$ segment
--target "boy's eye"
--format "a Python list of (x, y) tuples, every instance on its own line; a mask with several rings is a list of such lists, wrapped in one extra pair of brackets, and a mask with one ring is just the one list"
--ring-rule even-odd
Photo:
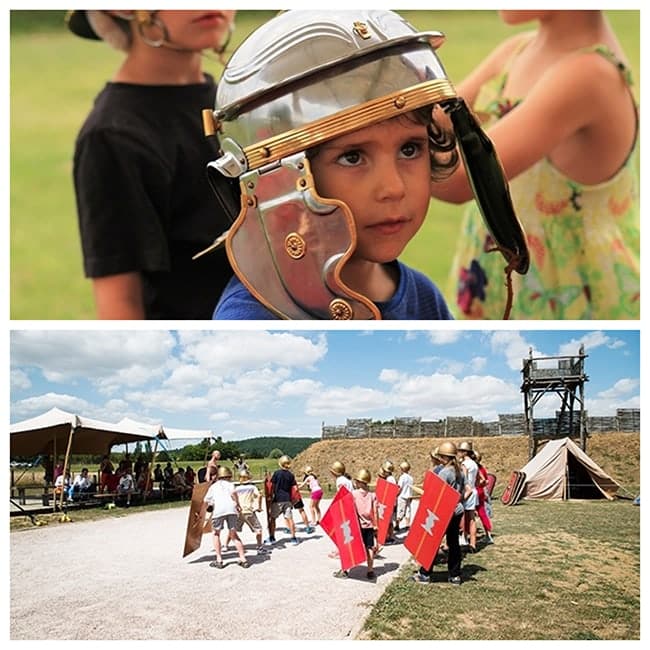
[(422, 151), (423, 147), (422, 143), (410, 141), (402, 145), (400, 152), (404, 158), (415, 158)]
[(361, 152), (358, 150), (349, 150), (340, 155), (337, 159), (337, 163), (346, 166), (353, 166), (358, 165), (361, 160)]

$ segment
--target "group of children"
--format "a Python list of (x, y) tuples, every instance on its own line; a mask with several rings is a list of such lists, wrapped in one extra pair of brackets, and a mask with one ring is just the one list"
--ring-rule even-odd
[[(271, 487), (267, 504), (269, 537), (263, 541), (263, 528), (257, 514), (263, 511), (263, 495), (253, 481), (249, 469), (240, 470), (237, 484), (232, 482), (233, 474), (229, 467), (219, 467), (215, 479), (205, 496), (200, 517), (204, 518), (207, 511), (211, 511), (216, 559), (210, 566), (223, 569), (223, 550), (232, 542), (239, 556), (238, 565), (246, 569), (249, 565), (240, 535), (245, 524), (255, 535), (258, 555), (267, 555), (266, 547), (275, 543), (276, 519), (282, 515), (292, 545), (298, 544), (293, 511), (298, 510), (305, 524), (305, 532), (309, 534), (321, 521), (320, 505), (324, 491), (312, 466), (305, 467), (303, 479), (298, 483), (291, 469), (291, 459), (285, 455), (279, 459), (279, 467), (270, 478)], [(493, 543), (487, 469), (480, 463), (481, 455), (474, 451), (471, 440), (458, 444), (447, 441), (431, 452), (431, 469), (459, 492), (459, 503), (446, 532), (445, 540), (439, 551), (439, 556), (447, 559), (450, 584), (460, 584), (460, 566), (463, 546), (469, 552), (476, 552), (476, 515), (482, 523), (487, 544)], [(342, 461), (336, 460), (328, 469), (335, 481), (336, 492), (343, 488), (351, 492), (366, 553), (366, 578), (375, 579), (374, 562), (379, 550), (377, 535), (379, 521), (377, 496), (371, 488), (372, 474), (367, 468), (360, 468), (352, 478)], [(422, 489), (415, 485), (409, 461), (405, 460), (399, 464), (399, 475), (395, 477), (395, 465), (387, 459), (379, 468), (376, 476), (398, 486), (397, 500), (391, 515), (385, 544), (396, 544), (395, 532), (409, 530), (413, 517), (412, 500)], [(309, 486), (311, 521), (307, 520), (299, 489)], [(413, 579), (419, 582), (431, 582), (433, 563), (431, 567), (421, 567)], [(341, 569), (332, 574), (338, 578), (349, 578), (349, 572)], [(226, 546), (222, 547), (221, 533), (227, 527)], [(329, 555), (338, 558), (338, 551)]]

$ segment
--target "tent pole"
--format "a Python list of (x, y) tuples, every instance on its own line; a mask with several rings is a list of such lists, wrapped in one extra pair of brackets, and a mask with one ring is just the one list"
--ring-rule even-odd
[[(75, 431), (75, 423), (71, 427), (65, 456), (63, 472), (64, 480), (65, 485), (65, 474), (68, 467), (69, 460), (71, 447), (72, 443), (72, 438)], [(61, 511), (63, 510), (63, 504), (65, 488), (61, 493), (60, 498), (60, 502), (59, 506)], [(56, 507), (56, 501), (55, 504)]]
[(156, 438), (154, 444), (154, 448), (151, 463), (147, 475), (145, 483), (145, 492), (143, 496), (143, 504), (146, 500), (146, 496), (148, 492), (152, 481), (151, 477), (155, 464), (156, 455), (157, 455), (158, 438)]

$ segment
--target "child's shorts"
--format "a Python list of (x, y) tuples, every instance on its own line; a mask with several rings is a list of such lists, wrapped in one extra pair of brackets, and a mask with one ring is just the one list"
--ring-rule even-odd
[(228, 514), (213, 518), (212, 521), (213, 530), (216, 532), (221, 532), (225, 523), (230, 531), (236, 530), (238, 516), (235, 514)]
[(410, 508), (411, 498), (398, 497), (397, 504), (397, 514), (396, 516), (398, 521), (404, 518), (407, 512)]
[(237, 520), (237, 531), (240, 532), (242, 531), (244, 523), (248, 525), (248, 526), (252, 531), (257, 533), (262, 531), (262, 527), (257, 516), (255, 512), (245, 513), (240, 514)]
[(285, 502), (272, 502), (271, 507), (271, 514), (273, 518), (277, 518), (281, 514), (287, 519), (292, 518), (292, 505), (290, 501)]
[(310, 498), (314, 501), (318, 501), (322, 499), (323, 495), (323, 490), (321, 489), (315, 491), (311, 493)]
[(375, 544), (375, 534), (373, 528), (361, 528), (361, 533), (364, 546), (367, 549), (373, 548)]

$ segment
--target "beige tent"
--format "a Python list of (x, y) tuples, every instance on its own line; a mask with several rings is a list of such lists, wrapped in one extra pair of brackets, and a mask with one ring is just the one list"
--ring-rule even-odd
[(561, 439), (549, 441), (538, 454), (520, 470), (525, 473), (526, 479), (521, 498), (530, 499), (569, 499), (606, 498), (613, 501), (620, 486), (608, 475), (576, 444), (569, 437)]

